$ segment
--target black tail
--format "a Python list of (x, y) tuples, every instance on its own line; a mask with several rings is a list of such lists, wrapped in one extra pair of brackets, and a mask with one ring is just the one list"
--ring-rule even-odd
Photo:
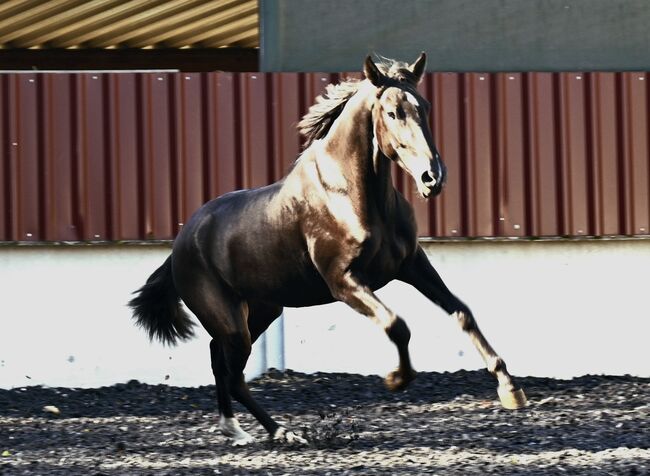
[(150, 339), (156, 338), (166, 344), (175, 345), (178, 339), (186, 340), (194, 336), (193, 328), (195, 324), (183, 309), (173, 281), (170, 255), (164, 263), (148, 279), (145, 285), (133, 294), (139, 294), (127, 304), (133, 309), (133, 316), (136, 320), (137, 325), (143, 328), (148, 332)]

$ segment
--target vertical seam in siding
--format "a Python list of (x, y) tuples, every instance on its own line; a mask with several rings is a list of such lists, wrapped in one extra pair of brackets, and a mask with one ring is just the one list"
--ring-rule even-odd
[(468, 163), (468, 146), (467, 142), (468, 138), (468, 126), (466, 106), (466, 77), (465, 73), (460, 73), (457, 77), (457, 81), (459, 93), (458, 96), (458, 108), (459, 112), (458, 116), (459, 164), (460, 183), (463, 188), (460, 192), (461, 202), (461, 229), (458, 234), (461, 236), (469, 236), (470, 230), (469, 212), (470, 208), (469, 203), (469, 197), (472, 195), (466, 191), (469, 184)]
[(78, 109), (79, 105), (78, 96), (78, 77), (70, 74), (69, 79), (69, 91), (71, 103), (70, 108), (70, 134), (69, 138), (70, 142), (71, 153), (70, 168), (72, 189), (71, 194), (73, 210), (73, 221), (77, 239), (82, 240), (85, 236), (85, 226), (81, 206), (81, 191), (80, 170), (79, 135), (79, 113)]
[(34, 85), (36, 89), (36, 124), (37, 130), (35, 135), (37, 143), (36, 145), (37, 157), (37, 178), (38, 190), (36, 191), (37, 201), (37, 216), (38, 229), (35, 235), (40, 240), (46, 239), (45, 235), (47, 215), (46, 186), (47, 182), (45, 158), (45, 137), (46, 133), (45, 129), (44, 110), (45, 105), (43, 79), (43, 75), (37, 74)]
[(112, 105), (112, 114), (109, 110), (108, 117), (113, 133), (107, 137), (114, 137), (115, 144), (112, 150), (114, 154), (108, 156), (113, 166), (111, 170), (114, 174), (111, 190), (114, 198), (110, 202), (109, 212), (112, 221), (114, 216), (115, 220), (109, 230), (109, 235), (113, 240), (118, 239), (122, 239), (124, 235), (122, 224), (122, 208), (126, 206), (123, 202), (120, 190), (122, 182), (121, 153), (121, 137), (119, 123), (121, 113), (120, 90), (120, 83), (117, 76), (111, 75), (109, 78), (109, 94), (110, 92), (110, 83), (112, 82), (114, 91), (108, 102)]
[(143, 75), (139, 72), (135, 77), (135, 92), (136, 136), (135, 134), (136, 147), (137, 199), (137, 217), (139, 236), (146, 239), (146, 221), (147, 212), (146, 203), (146, 181), (145, 176), (146, 172), (145, 143), (144, 116), (144, 92)]
[[(628, 191), (625, 186), (626, 182), (626, 175), (628, 168), (628, 163), (625, 151), (626, 138), (624, 127), (623, 90), (623, 77), (622, 73), (615, 73), (615, 122), (616, 144), (617, 184), (618, 214), (617, 233), (623, 235), (629, 234), (628, 217), (626, 213), (628, 209), (627, 204)], [(629, 211), (633, 210), (632, 201), (628, 201), (630, 206)], [(630, 190), (634, 185), (630, 183)], [(627, 143), (631, 144), (631, 141)]]
[[(645, 78), (645, 98), (646, 102), (645, 106), (646, 120), (646, 124), (650, 125), (650, 75), (646, 73)], [(650, 164), (650, 133), (646, 133), (646, 162)], [(646, 204), (648, 207), (649, 212), (650, 210), (650, 193), (646, 193)], [(650, 184), (650, 167), (648, 167), (647, 174), (647, 181), (646, 183)], [(650, 220), (650, 216), (646, 217), (646, 219)], [(646, 232), (650, 231), (650, 230), (646, 230)]]
[(567, 235), (567, 227), (566, 200), (564, 178), (563, 172), (564, 168), (563, 164), (564, 160), (564, 139), (562, 127), (563, 122), (562, 111), (562, 83), (560, 73), (552, 73), (552, 79), (553, 118), (554, 128), (554, 138), (555, 142), (554, 146), (555, 154), (555, 194), (557, 201), (556, 214), (557, 234), (563, 236)]
[[(584, 107), (585, 111), (584, 132), (586, 164), (587, 193), (586, 202), (588, 223), (585, 230), (587, 235), (599, 235), (602, 231), (602, 191), (600, 186), (602, 174), (602, 148), (598, 137), (594, 137), (594, 130), (600, 131), (600, 105), (598, 100), (599, 88), (598, 76), (594, 77), (595, 73), (585, 73), (584, 78)], [(594, 146), (595, 140), (599, 142), (597, 158)], [(594, 94), (594, 78), (596, 83), (596, 91)]]
[(503, 186), (502, 182), (505, 182), (505, 157), (501, 158), (500, 153), (500, 139), (502, 131), (505, 135), (504, 127), (500, 124), (500, 120), (505, 120), (505, 104), (503, 110), (504, 118), (500, 117), (500, 112), (501, 106), (500, 101), (503, 95), (499, 93), (499, 84), (500, 76), (494, 73), (489, 75), (490, 83), (489, 104), (490, 124), (491, 130), (489, 136), (490, 140), (491, 158), (491, 162), (489, 182), (492, 187), (491, 193), (492, 225), (492, 235), (503, 235), (504, 228), (500, 219), (505, 210), (501, 210), (502, 193), (507, 191), (507, 187)]
[(2, 152), (4, 159), (2, 164), (4, 175), (3, 191), (4, 197), (4, 228), (3, 239), (10, 241), (14, 234), (12, 223), (12, 212), (14, 208), (12, 199), (11, 188), (11, 174), (12, 170), (11, 163), (11, 150), (10, 121), (11, 107), (9, 101), (9, 88), (10, 76), (4, 74), (0, 74), (0, 94), (2, 94), (2, 103), (3, 107), (2, 114), (2, 135), (3, 141), (2, 148)]
[(210, 152), (210, 140), (209, 133), (210, 121), (209, 108), (210, 104), (209, 99), (209, 90), (208, 79), (209, 77), (207, 73), (200, 73), (200, 93), (201, 103), (200, 107), (201, 121), (201, 160), (202, 182), (203, 189), (202, 200), (204, 203), (210, 200), (210, 163), (211, 159)]
[(106, 237), (110, 240), (115, 239), (115, 233), (112, 209), (115, 195), (113, 192), (113, 172), (111, 167), (113, 160), (112, 155), (113, 151), (112, 130), (109, 80), (109, 75), (105, 73), (101, 75), (102, 107), (103, 108), (102, 115), (103, 127), (101, 128), (102, 132), (104, 156), (103, 170), (104, 176), (104, 204), (105, 215)]
[(21, 236), (23, 229), (23, 218), (21, 198), (22, 194), (22, 156), (21, 152), (22, 148), (21, 123), (21, 107), (19, 99), (20, 97), (20, 85), (19, 76), (14, 77), (16, 105), (15, 110), (15, 132), (14, 130), (16, 144), (17, 144), (15, 156), (15, 165), (16, 189), (14, 193), (15, 201), (16, 220), (15, 221), (16, 225), (15, 234), (16, 239), (21, 240), (25, 237)]
[[(180, 200), (179, 193), (178, 178), (179, 164), (183, 164), (183, 158), (179, 156), (179, 147), (177, 134), (179, 122), (184, 128), (184, 118), (183, 107), (178, 107), (176, 99), (175, 89), (176, 85), (176, 75), (171, 74), (167, 74), (168, 101), (169, 111), (168, 115), (169, 139), (169, 171), (171, 210), (172, 215), (170, 219), (172, 238), (176, 236), (178, 232), (179, 214), (179, 204)], [(178, 117), (179, 109), (181, 117)]]
[[(86, 88), (86, 84), (82, 76), (81, 87), (81, 107), (80, 109), (81, 113), (79, 117), (81, 128), (79, 139), (81, 142), (80, 167), (81, 171), (80, 190), (82, 217), (83, 223), (89, 223), (90, 217), (88, 206), (88, 182), (89, 184), (88, 169), (87, 128), (86, 107), (87, 97)], [(92, 230), (88, 229), (86, 231), (90, 232)], [(88, 237), (84, 234), (84, 238)]]
[(241, 75), (238, 73), (233, 73), (233, 88), (234, 138), (233, 136), (235, 156), (234, 158), (235, 172), (235, 187), (240, 190), (243, 186), (243, 158), (242, 156), (243, 148), (242, 139), (243, 141), (241, 101), (242, 100), (241, 83)]
[[(52, 152), (54, 149), (53, 136), (51, 128), (54, 121), (52, 76), (47, 74), (44, 89), (48, 92), (45, 96), (47, 99), (47, 106), (44, 105), (43, 113), (44, 119), (48, 125), (44, 130), (45, 135), (44, 142), (46, 144), (44, 156), (45, 170), (50, 173), (46, 178), (47, 187), (44, 189), (44, 193), (48, 192), (51, 196), (46, 196), (45, 207), (43, 211), (46, 215), (46, 226), (43, 230), (43, 236), (45, 240), (52, 240), (57, 238), (58, 230), (57, 223), (58, 217), (54, 191), (57, 184), (54, 175), (54, 171), (56, 166), (55, 162), (56, 158)], [(52, 233), (48, 233), (51, 229)]]
[(563, 184), (565, 188), (563, 191), (565, 202), (564, 204), (566, 213), (565, 231), (567, 235), (572, 235), (571, 231), (574, 219), (573, 207), (574, 205), (571, 190), (571, 185), (572, 167), (571, 160), (572, 156), (569, 143), (570, 141), (567, 135), (566, 126), (570, 123), (569, 119), (570, 109), (567, 103), (569, 102), (568, 83), (568, 77), (562, 74), (562, 94), (561, 98), (563, 106), (562, 121), (559, 126), (562, 137), (562, 176), (566, 178)]
[(267, 183), (271, 183), (276, 179), (274, 171), (275, 155), (275, 123), (273, 115), (274, 111), (272, 98), (273, 98), (274, 75), (267, 74), (262, 77), (265, 83), (266, 103), (266, 122), (267, 128), (264, 132), (267, 136), (267, 148), (266, 152), (267, 156), (267, 175), (266, 179)]
[(531, 139), (530, 134), (531, 130), (530, 89), (530, 76), (528, 72), (521, 75), (521, 93), (522, 115), (522, 150), (524, 190), (523, 198), (524, 202), (524, 236), (530, 236), (533, 234), (533, 201), (532, 168)]

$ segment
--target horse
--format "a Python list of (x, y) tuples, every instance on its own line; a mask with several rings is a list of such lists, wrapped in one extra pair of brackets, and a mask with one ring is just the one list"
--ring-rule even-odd
[(242, 374), (254, 342), (282, 312), (283, 307), (302, 307), (341, 301), (379, 325), (397, 348), (399, 366), (384, 379), (389, 391), (403, 390), (416, 376), (409, 357), (410, 331), (404, 320), (382, 302), (373, 292), (395, 279), (408, 283), (456, 319), (479, 351), (489, 372), (496, 377), (498, 394), (504, 407), (515, 409), (526, 405), (525, 392), (516, 386), (503, 361), (483, 336), (469, 307), (451, 293), (419, 245), (413, 207), (393, 185), (390, 164), (395, 163), (414, 179), (419, 194), (425, 199), (441, 193), (447, 171), (433, 140), (427, 118), (431, 106), (416, 90), (425, 70), (426, 56), (424, 52), (412, 63), (366, 57), (363, 67), (364, 78), (330, 85), (297, 125), (305, 139), (304, 148), (286, 176), (269, 186), (227, 193), (206, 203), (195, 212), (175, 239), (171, 254), (129, 301), (136, 323), (147, 331), (150, 338), (169, 344), (192, 337), (194, 322), (182, 308), (181, 299), (211, 336), (210, 353), (217, 394), (220, 430), (237, 446), (253, 442), (253, 437), (241, 428), (232, 409), (232, 398), (241, 403), (267, 431), (270, 439), (301, 443), (306, 440), (277, 423), (253, 398)]

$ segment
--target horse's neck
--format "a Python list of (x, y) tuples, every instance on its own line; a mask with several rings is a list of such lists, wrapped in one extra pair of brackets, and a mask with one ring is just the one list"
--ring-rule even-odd
[(327, 161), (334, 161), (337, 169), (341, 172), (349, 194), (360, 198), (367, 203), (373, 203), (378, 211), (382, 214), (389, 214), (394, 210), (395, 193), (392, 183), (390, 161), (377, 150), (373, 139), (374, 135), (371, 112), (368, 98), (363, 95), (351, 99), (340, 116), (335, 122), (327, 136), (322, 140), (322, 145), (326, 153), (320, 162), (321, 176), (327, 180), (327, 175), (326, 169), (330, 166)]

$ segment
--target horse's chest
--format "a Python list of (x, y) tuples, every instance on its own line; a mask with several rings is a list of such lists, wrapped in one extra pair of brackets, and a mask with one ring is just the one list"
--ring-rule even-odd
[(408, 255), (408, 244), (403, 240), (394, 237), (391, 239), (383, 239), (378, 244), (375, 251), (367, 262), (365, 268), (364, 273), (374, 286), (382, 286), (396, 277), (404, 261)]

